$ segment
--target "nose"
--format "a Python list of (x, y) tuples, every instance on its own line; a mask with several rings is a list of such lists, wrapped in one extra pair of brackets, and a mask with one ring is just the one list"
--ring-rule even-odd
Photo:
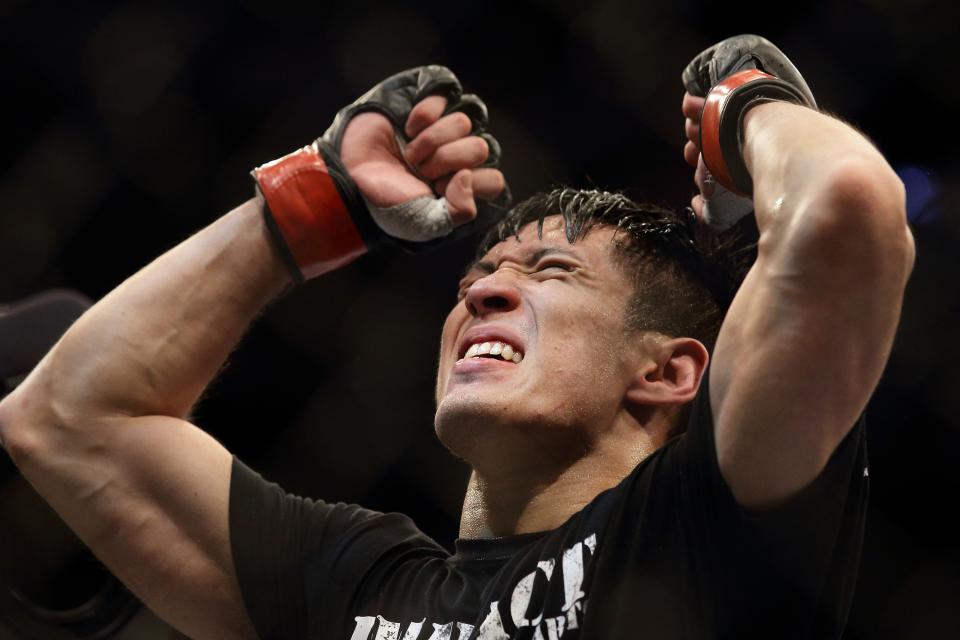
[(481, 278), (471, 284), (465, 295), (465, 303), (468, 310), (473, 316), (481, 316), (496, 312), (508, 312), (518, 307), (520, 303), (520, 295), (514, 283), (506, 275), (494, 273)]

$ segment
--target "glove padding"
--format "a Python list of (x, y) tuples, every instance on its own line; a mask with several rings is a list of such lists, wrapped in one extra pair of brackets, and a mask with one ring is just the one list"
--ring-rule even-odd
[[(264, 208), (268, 226), (285, 256), (296, 281), (324, 273), (349, 262), (366, 251), (395, 244), (416, 253), (488, 228), (504, 216), (512, 198), (507, 187), (494, 201), (477, 200), (477, 217), (470, 222), (454, 229), (445, 199), (426, 196), (415, 198), (391, 207), (376, 207), (366, 200), (340, 159), (342, 139), (348, 124), (355, 115), (371, 111), (382, 114), (389, 120), (401, 152), (409, 140), (405, 133), (405, 125), (413, 107), (428, 96), (439, 95), (448, 99), (444, 115), (459, 111), (468, 116), (473, 126), (471, 134), (486, 139), (490, 153), (481, 167), (499, 167), (500, 145), (486, 130), (488, 109), (476, 95), (464, 95), (457, 77), (446, 67), (431, 65), (407, 70), (387, 78), (350, 105), (340, 110), (325, 133), (311, 145), (279, 160), (252, 171), (266, 203)], [(407, 168), (429, 186), (433, 181), (422, 178), (412, 166)]]
[(700, 147), (706, 167), (723, 187), (740, 195), (752, 196), (752, 181), (742, 158), (742, 122), (744, 114), (753, 106), (770, 101), (787, 101), (815, 108), (816, 103), (809, 88), (797, 69), (779, 49), (763, 37), (746, 34), (726, 39), (701, 52), (688, 64), (682, 75), (683, 84), (691, 95), (707, 98), (700, 121)]
[(708, 183), (712, 183), (713, 190), (710, 199), (703, 199), (702, 210), (704, 222), (713, 229), (719, 232), (728, 230), (743, 218), (752, 213), (754, 209), (752, 198), (739, 195), (727, 189), (714, 178), (708, 171), (704, 179)]

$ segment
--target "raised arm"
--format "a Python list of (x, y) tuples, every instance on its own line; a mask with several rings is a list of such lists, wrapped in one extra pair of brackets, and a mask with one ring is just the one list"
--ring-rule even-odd
[[(891, 348), (914, 255), (913, 239), (906, 222), (904, 186), (875, 146), (852, 127), (812, 108), (787, 102), (770, 102), (749, 108), (742, 122), (742, 159), (752, 181), (756, 220), (760, 233), (758, 257), (732, 303), (717, 340), (709, 381), (719, 466), (738, 501), (747, 506), (772, 505), (796, 493), (816, 477), (863, 410), (880, 377)], [(683, 103), (689, 131), (698, 125), (703, 99), (687, 95)], [(701, 159), (697, 179), (707, 199), (714, 194)], [(703, 215), (703, 196), (695, 197), (694, 208)], [(688, 143), (688, 162), (700, 150)]]
[(290, 278), (271, 246), (257, 201), (250, 201), (229, 213), (128, 279), (82, 316), (20, 386), (0, 406), (0, 432), (5, 447), (26, 478), (117, 577), (158, 614), (194, 637), (256, 638), (246, 618), (233, 572), (226, 526), (231, 456), (218, 442), (184, 420), (192, 406), (261, 308), (284, 289)]
[[(503, 176), (494, 168), (475, 168), (488, 159), (488, 142), (471, 133), (483, 128), (463, 113), (443, 115), (450, 99), (459, 99), (459, 84), (445, 68), (426, 68), (394, 76), (389, 91), (406, 90), (403, 98), (388, 102), (392, 109), (406, 100), (407, 108), (395, 114), (367, 103), (368, 113), (343, 112), (323, 140), (255, 171), (264, 197), (247, 202), (160, 257), (120, 285), (79, 319), (28, 377), (0, 406), (0, 440), (24, 475), (107, 566), (154, 611), (192, 638), (257, 638), (244, 607), (231, 556), (228, 516), (231, 455), (216, 441), (186, 420), (192, 407), (260, 311), (296, 279), (329, 271), (372, 247), (396, 239), (380, 226), (384, 219), (392, 232), (422, 234), (427, 215), (448, 219), (435, 238), (446, 237), (452, 226), (462, 227), (478, 213), (474, 196), (491, 198), (503, 191)], [(408, 141), (405, 159), (396, 143), (396, 135)], [(406, 123), (406, 132), (395, 132), (390, 121)], [(445, 198), (436, 198), (433, 187), (442, 187)]]

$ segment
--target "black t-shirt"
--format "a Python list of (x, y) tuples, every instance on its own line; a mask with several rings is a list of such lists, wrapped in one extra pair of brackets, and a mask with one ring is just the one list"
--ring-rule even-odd
[(604, 492), (554, 531), (492, 539), (456, 540), (453, 556), (402, 515), (373, 512), (354, 505), (313, 501), (288, 494), (234, 459), (230, 498), (230, 525), (233, 558), (248, 612), (263, 640), (488, 640), (512, 638), (583, 640), (838, 638), (845, 624), (859, 560), (868, 489), (863, 417), (843, 441), (818, 479), (787, 504), (772, 510), (748, 513), (736, 503), (717, 466), (707, 380), (703, 380), (685, 434), (668, 442), (615, 487)]

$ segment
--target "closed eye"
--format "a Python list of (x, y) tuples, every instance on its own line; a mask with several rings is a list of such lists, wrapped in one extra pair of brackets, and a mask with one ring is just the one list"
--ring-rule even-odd
[(551, 261), (549, 262), (543, 263), (537, 266), (537, 271), (542, 271), (555, 268), (558, 268), (564, 271), (570, 272), (574, 271), (576, 267), (570, 264), (562, 262)]
[[(564, 272), (573, 272), (577, 270), (577, 266), (569, 263), (557, 261), (550, 261), (537, 264), (532, 273), (537, 273), (547, 271), (551, 269), (558, 269)], [(458, 302), (463, 300), (474, 280), (463, 281), (459, 289), (457, 297)]]

